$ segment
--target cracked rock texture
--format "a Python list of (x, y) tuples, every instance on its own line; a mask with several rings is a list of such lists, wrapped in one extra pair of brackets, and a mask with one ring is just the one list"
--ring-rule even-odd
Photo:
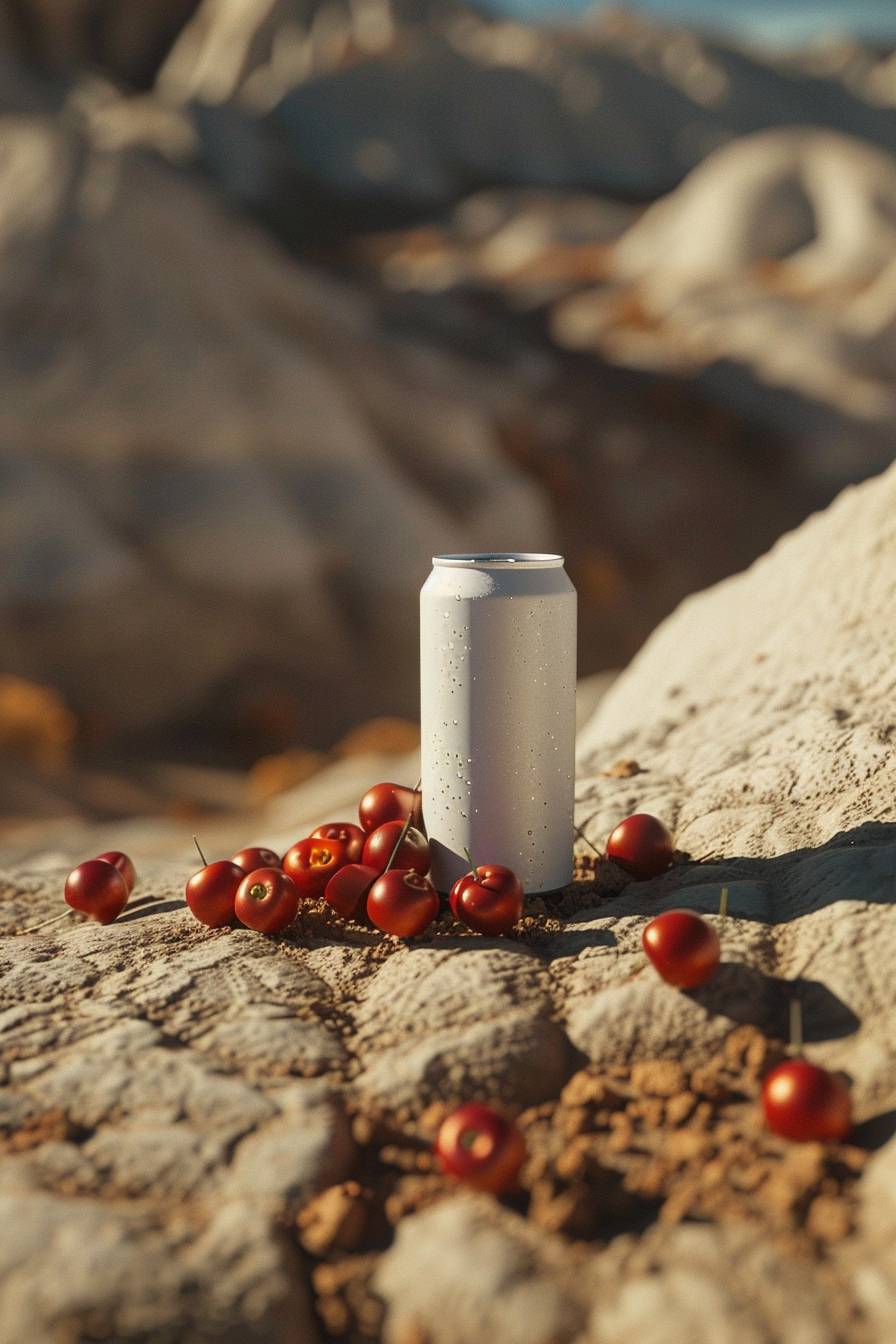
[[(11, 863), (3, 874), (0, 958), (0, 1264), (2, 1340), (316, 1340), (308, 1259), (291, 1227), (311, 1195), (352, 1179), (357, 1156), (352, 1114), (397, 1111), (413, 1127), (427, 1107), (479, 1095), (517, 1110), (553, 1100), (576, 1069), (675, 1059), (694, 1069), (740, 1025), (782, 1038), (792, 995), (803, 1001), (808, 1055), (852, 1077), (859, 1144), (876, 1150), (857, 1184), (858, 1223), (814, 1259), (738, 1220), (624, 1227), (600, 1241), (570, 1240), (524, 1217), (525, 1207), (449, 1191), (403, 1216), (371, 1273), (387, 1343), (639, 1344), (872, 1344), (893, 1338), (896, 1264), (893, 1258), (896, 1085), (893, 899), (896, 894), (896, 817), (892, 747), (896, 724), (896, 469), (843, 496), (743, 575), (683, 604), (606, 695), (580, 737), (578, 822), (600, 844), (616, 818), (635, 809), (658, 812), (675, 827), (682, 854), (670, 873), (649, 883), (624, 883), (606, 863), (560, 918), (533, 917), (531, 930), (503, 943), (460, 936), (448, 919), (411, 947), (315, 916), (278, 939), (199, 926), (182, 905), (185, 841), (168, 831), (171, 857), (145, 858), (135, 846), (141, 893), (158, 896), (107, 928), (71, 920), (25, 936), (21, 931), (57, 911), (65, 867), (109, 840), (85, 829), (70, 852)], [(646, 918), (685, 903), (715, 919), (722, 884), (731, 892), (720, 973), (706, 989), (684, 996), (660, 983), (638, 949)], [(370, 763), (364, 760), (277, 802), (269, 834), (229, 837), (282, 843), (325, 819), (336, 798), (360, 795)], [(610, 767), (621, 757), (638, 760), (640, 773), (614, 778)]]

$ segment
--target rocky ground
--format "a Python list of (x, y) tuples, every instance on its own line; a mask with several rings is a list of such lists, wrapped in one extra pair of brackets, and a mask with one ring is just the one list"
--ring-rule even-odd
[[(312, 906), (279, 938), (199, 926), (183, 906), (187, 835), (183, 824), (135, 822), (113, 835), (80, 826), (9, 836), (2, 890), (0, 1257), (3, 1337), (37, 1344), (52, 1340), (384, 1340), (391, 1344), (614, 1344), (636, 1339), (647, 1344), (878, 1344), (896, 1331), (896, 1077), (891, 903), (896, 891), (896, 823), (892, 763), (896, 610), (896, 470), (847, 493), (741, 576), (685, 603), (608, 691), (580, 735), (578, 822), (597, 845), (620, 814), (654, 810), (674, 824), (680, 853), (670, 873), (649, 883), (631, 882), (581, 843), (575, 883), (557, 897), (531, 903), (516, 935), (498, 942), (467, 935), (445, 914), (426, 937), (406, 946)], [(809, 1056), (851, 1077), (858, 1126), (848, 1144), (791, 1146), (765, 1133), (755, 1107), (762, 1075), (783, 1050), (788, 1001), (802, 1000)], [(518, 1116), (530, 1146), (520, 1191), (499, 1202), (452, 1188), (432, 1166), (431, 1137), (447, 1106), (473, 1096), (500, 1102)], [(684, 995), (663, 985), (639, 951), (642, 925), (656, 911), (686, 903), (716, 920), (721, 885), (730, 887), (720, 973), (705, 989)], [(114, 839), (132, 849), (142, 877), (133, 908), (107, 929), (71, 918), (34, 934), (22, 931), (58, 910), (66, 866)], [(384, 762), (365, 757), (341, 762), (238, 827), (220, 822), (214, 845), (259, 839), (282, 844), (349, 805)]]

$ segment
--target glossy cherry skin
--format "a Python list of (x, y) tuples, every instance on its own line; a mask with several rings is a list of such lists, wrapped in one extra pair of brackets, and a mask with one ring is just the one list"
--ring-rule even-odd
[(522, 915), (524, 896), (523, 889), (517, 877), (510, 869), (498, 864), (485, 864), (461, 876), (453, 885), (449, 894), (449, 902), (452, 913), (474, 931), (487, 935), (497, 936), (509, 933)]
[(714, 927), (695, 912), (685, 909), (673, 909), (657, 916), (646, 925), (642, 934), (642, 947), (663, 980), (679, 989), (694, 989), (708, 982), (717, 969), (721, 953), (719, 937)]
[(313, 899), (322, 895), (330, 879), (347, 861), (346, 845), (340, 840), (324, 840), (308, 837), (299, 841), (288, 850), (283, 859), (283, 870), (293, 879), (301, 899)]
[(216, 861), (197, 871), (186, 884), (186, 902), (195, 917), (210, 927), (223, 927), (233, 921), (235, 897), (240, 884), (246, 875), (243, 869), (230, 861)]
[(359, 805), (359, 819), (365, 832), (370, 833), (386, 823), (392, 821), (404, 822), (410, 813), (412, 824), (419, 830), (423, 829), (422, 806), (422, 793), (402, 785), (384, 782), (373, 786), (363, 797)]
[(319, 827), (311, 833), (312, 838), (335, 840), (340, 840), (345, 846), (348, 864), (360, 864), (362, 860), (363, 850), (366, 838), (366, 834), (362, 828), (352, 823), (342, 822), (333, 822)]
[(247, 874), (263, 868), (278, 868), (282, 867), (280, 857), (271, 849), (264, 847), (247, 847), (232, 856), (231, 861), (243, 870)]
[(621, 822), (610, 835), (606, 847), (607, 856), (638, 880), (647, 880), (665, 872), (671, 865), (674, 854), (674, 843), (671, 833), (660, 820), (648, 814), (634, 814)]
[(782, 1137), (797, 1141), (841, 1141), (848, 1135), (852, 1127), (850, 1092), (843, 1081), (832, 1073), (801, 1058), (794, 1058), (781, 1063), (763, 1080), (762, 1101), (766, 1122), (770, 1130)]
[(482, 1103), (472, 1102), (462, 1106), (445, 1119), (439, 1130), (435, 1146), (436, 1155), (444, 1172), (480, 1191), (499, 1194), (513, 1188), (526, 1155), (525, 1142), (521, 1133), (513, 1123), (491, 1107)]
[[(384, 824), (367, 836), (363, 852), (363, 864), (374, 868), (380, 873), (384, 872), (404, 827), (405, 822), (396, 820)], [(428, 872), (431, 861), (429, 842), (421, 832), (411, 825), (404, 837), (393, 861), (393, 866), (400, 869), (412, 869), (422, 875)]]
[(324, 894), (324, 899), (344, 918), (351, 918), (357, 915), (363, 916), (366, 906), (366, 894), (379, 875), (376, 869), (357, 863), (350, 863), (341, 868), (329, 879)]
[(266, 867), (253, 871), (245, 876), (236, 893), (234, 908), (237, 918), (247, 927), (263, 933), (277, 933), (284, 929), (295, 919), (299, 904), (299, 895), (293, 879), (278, 867)]
[(402, 938), (413, 937), (423, 932), (437, 917), (440, 907), (439, 897), (428, 878), (415, 871), (392, 868), (377, 879), (369, 891), (367, 899), (367, 913), (372, 922), (383, 931)]
[(120, 851), (108, 851), (96, 856), (101, 860), (110, 863), (120, 871), (125, 880), (129, 894), (133, 891), (136, 881), (136, 871), (133, 863), (128, 855)]
[(64, 890), (64, 897), (69, 906), (105, 925), (115, 920), (128, 902), (129, 889), (124, 875), (117, 866), (101, 858), (97, 858), (78, 865), (67, 877)]

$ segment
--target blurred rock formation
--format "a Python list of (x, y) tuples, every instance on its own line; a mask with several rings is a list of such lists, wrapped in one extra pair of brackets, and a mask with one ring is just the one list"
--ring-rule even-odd
[(101, 69), (130, 87), (149, 87), (175, 38), (198, 6), (195, 0), (85, 0), (0, 0), (0, 42), (29, 61), (59, 71), (88, 67)]
[(743, 565), (843, 485), (887, 465), (893, 404), (896, 91), (890, 60), (852, 46), (776, 62), (682, 31), (618, 15), (562, 32), (488, 20), (459, 5), (238, 0), (149, 7), (7, 3), (0, 7), (5, 56), (0, 65), (0, 621), (4, 672), (57, 688), (91, 743), (126, 735), (135, 752), (193, 733), (239, 764), (289, 746), (325, 750), (352, 725), (377, 714), (416, 713), (416, 594), (435, 550), (563, 548), (581, 598), (583, 672), (621, 664), (683, 595)]

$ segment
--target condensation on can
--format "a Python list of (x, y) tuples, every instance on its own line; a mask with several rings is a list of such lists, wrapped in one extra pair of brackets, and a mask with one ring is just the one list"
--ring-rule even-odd
[(475, 863), (498, 862), (514, 869), (528, 893), (555, 891), (572, 878), (574, 785), (577, 596), (559, 555), (516, 553), (434, 556), (432, 572), (421, 590), (421, 764), (425, 819), (433, 853), (432, 880), (443, 893), (468, 867), (467, 850)]

